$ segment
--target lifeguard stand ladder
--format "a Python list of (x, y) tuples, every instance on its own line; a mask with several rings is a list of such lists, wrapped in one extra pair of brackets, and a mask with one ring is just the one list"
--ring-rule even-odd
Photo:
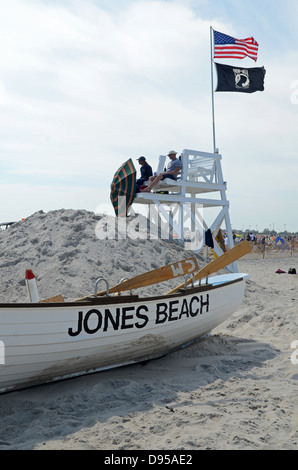
[[(136, 195), (133, 204), (148, 204), (148, 219), (155, 224), (162, 224), (162, 220), (179, 240), (184, 241), (185, 222), (191, 221), (191, 234), (200, 233), (201, 241), (200, 246), (191, 242), (190, 249), (196, 253), (201, 252), (205, 246), (205, 233), (210, 229), (213, 240), (215, 257), (223, 254), (225, 247), (216, 239), (220, 229), (227, 233), (228, 241), (227, 249), (234, 247), (229, 212), (229, 203), (226, 196), (227, 185), (223, 178), (221, 164), (222, 156), (217, 153), (209, 153), (185, 149), (181, 155), (183, 167), (180, 179), (176, 181), (166, 179), (153, 188), (153, 192), (143, 192)], [(157, 173), (163, 172), (166, 165), (166, 155), (160, 155)], [(238, 272), (237, 263), (233, 263), (227, 268), (232, 272)], [(158, 220), (155, 219), (158, 213)], [(204, 196), (208, 194), (208, 199)]]

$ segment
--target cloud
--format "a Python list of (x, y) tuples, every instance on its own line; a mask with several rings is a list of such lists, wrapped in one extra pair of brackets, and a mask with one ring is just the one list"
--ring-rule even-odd
[[(240, 2), (229, 2), (230, 10), (226, 2), (158, 1), (135, 1), (99, 2), (75, 0), (69, 1), (11, 0), (2, 4), (0, 20), (0, 150), (1, 180), (11, 197), (10, 210), (17, 215), (17, 201), (12, 195), (20, 181), (40, 192), (38, 202), (26, 192), (24, 202), (32, 212), (49, 206), (48, 200), (57, 208), (68, 206), (67, 192), (57, 189), (63, 182), (71, 191), (74, 209), (82, 200), (88, 209), (99, 204), (94, 202), (97, 182), (102, 204), (109, 204), (109, 186), (116, 169), (128, 158), (145, 154), (153, 166), (157, 165), (158, 156), (173, 147), (180, 151), (185, 148), (212, 151), (212, 134), (209, 25), (228, 34), (239, 33)], [(275, 199), (276, 188), (292, 187), (297, 173), (295, 138), (298, 106), (291, 103), (291, 83), (298, 78), (296, 74), (297, 51), (283, 37), (281, 50), (272, 47), (273, 26), (279, 21), (275, 13), (270, 22), (255, 18), (256, 1), (252, 3), (244, 28), (260, 41), (260, 64), (266, 67), (265, 92), (247, 96), (227, 93), (215, 96), (216, 134), (218, 146), (223, 155), (223, 170), (231, 195), (231, 219), (235, 213), (235, 224), (241, 223), (241, 197), (254, 193), (254, 200)], [(289, 20), (289, 2), (285, 1), (277, 12), (285, 18), (284, 31)], [(253, 217), (262, 218), (264, 207), (255, 207)], [(256, 65), (247, 59), (240, 64), (249, 67)], [(58, 198), (49, 196), (56, 187)]]
[[(81, 155), (85, 148), (84, 162), (97, 169), (100, 164), (97, 154), (110, 151), (112, 159), (116, 157), (112, 150), (116, 143), (119, 162), (121, 152), (129, 152), (134, 147), (147, 145), (148, 141), (157, 138), (161, 132), (171, 134), (174, 126), (187, 109), (182, 100), (183, 86), (178, 87), (177, 82), (183, 73), (185, 68), (195, 53), (199, 53), (206, 27), (204, 22), (195, 19), (189, 10), (184, 7), (161, 2), (142, 2), (134, 4), (115, 15), (103, 11), (89, 3), (74, 2), (72, 9), (33, 2), (24, 4), (13, 0), (11, 7), (7, 7), (2, 17), (3, 35), (7, 35), (7, 55), (1, 66), (1, 74), (7, 90), (6, 102), (2, 109), (2, 123), (16, 135), (14, 153), (10, 152), (10, 160), (21, 168), (44, 169), (59, 163), (60, 171), (77, 173), (80, 169)], [(19, 11), (15, 19), (11, 16), (11, 11)], [(20, 142), (23, 147), (22, 160), (19, 153)], [(165, 15), (167, 19), (167, 28), (163, 27)]]

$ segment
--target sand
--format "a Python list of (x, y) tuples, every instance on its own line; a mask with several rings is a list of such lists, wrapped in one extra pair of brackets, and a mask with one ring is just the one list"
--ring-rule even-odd
[[(248, 255), (238, 262), (239, 271), (250, 274), (242, 305), (232, 317), (206, 337), (199, 340), (191, 346), (154, 361), (102, 372), (70, 380), (0, 395), (0, 449), (5, 450), (181, 450), (291, 450), (298, 448), (298, 400), (297, 396), (298, 366), (292, 360), (296, 351), (290, 347), (298, 338), (298, 275), (287, 275), (289, 267), (298, 267), (298, 257), (267, 259), (249, 259)], [(99, 275), (105, 274), (112, 284), (119, 282), (119, 277), (129, 277), (190, 255), (179, 246), (171, 242), (154, 240), (98, 240), (95, 235), (95, 225), (106, 217), (83, 211), (60, 210), (44, 214), (40, 212), (0, 233), (0, 263), (1, 285), (0, 301), (28, 301), (24, 277), (25, 269), (32, 268), (37, 278), (40, 297), (45, 298), (61, 293), (65, 298), (75, 298), (93, 291), (93, 284)], [(173, 285), (162, 284), (163, 292)], [(277, 269), (285, 270), (286, 274), (275, 274)]]

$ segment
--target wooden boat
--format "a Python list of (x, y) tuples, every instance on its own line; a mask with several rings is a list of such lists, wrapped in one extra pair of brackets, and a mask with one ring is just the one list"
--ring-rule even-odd
[(155, 297), (144, 297), (137, 295), (108, 295), (69, 302), (27, 303), (0, 303), (0, 393), (80, 375), (160, 357), (182, 346), (190, 343), (215, 328), (232, 315), (242, 302), (247, 274), (227, 274), (203, 280), (189, 287), (185, 283), (185, 287), (177, 292)]

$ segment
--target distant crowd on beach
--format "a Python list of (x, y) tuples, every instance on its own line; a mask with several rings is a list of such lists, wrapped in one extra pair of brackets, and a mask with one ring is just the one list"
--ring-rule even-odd
[(271, 245), (278, 244), (278, 243), (283, 244), (283, 242), (287, 243), (289, 245), (298, 243), (298, 236), (282, 235), (266, 235), (262, 234), (258, 235), (251, 233), (248, 232), (247, 234), (237, 238), (241, 241), (246, 240), (254, 243), (258, 243)]
[(240, 235), (233, 232), (233, 240), (235, 245), (245, 240), (249, 241), (254, 247), (262, 252), (266, 249), (289, 250), (294, 251), (298, 251), (298, 235), (279, 235), (257, 234), (248, 232)]

